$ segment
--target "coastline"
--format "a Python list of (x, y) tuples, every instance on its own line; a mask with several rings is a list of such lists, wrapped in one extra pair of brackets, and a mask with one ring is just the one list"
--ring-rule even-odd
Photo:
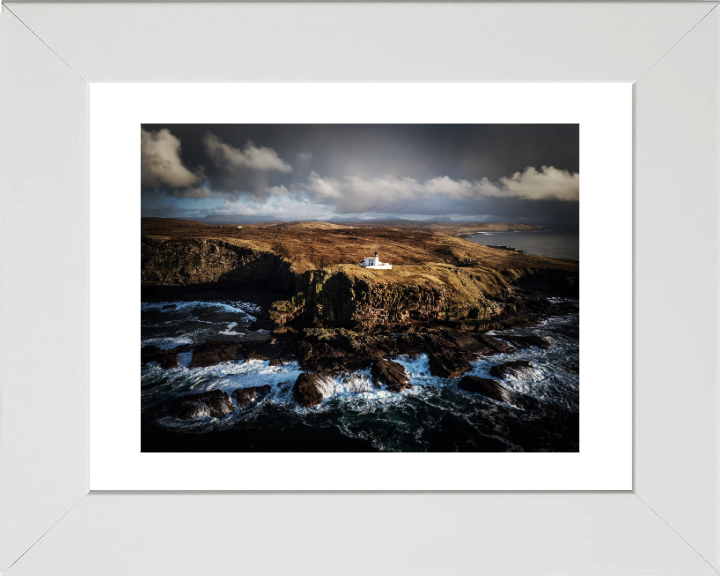
[[(162, 303), (143, 315), (142, 382), (143, 412), (143, 451), (216, 451), (273, 450), (334, 451), (415, 449), (408, 439), (400, 436), (386, 446), (376, 437), (381, 424), (366, 415), (378, 411), (407, 424), (476, 413), (492, 415), (487, 423), (482, 417), (469, 427), (458, 422), (467, 443), (452, 449), (492, 451), (518, 449), (576, 451), (577, 408), (572, 404), (560, 409), (535, 396), (539, 391), (525, 386), (529, 378), (556, 395), (557, 381), (567, 382), (569, 399), (577, 397), (577, 363), (566, 366), (568, 360), (577, 356), (577, 262), (533, 256), (511, 247), (487, 247), (463, 239), (417, 231), (408, 243), (392, 229), (373, 230), (360, 237), (355, 230), (307, 230), (281, 235), (261, 228), (240, 239), (143, 237), (143, 303)], [(420, 255), (432, 252), (441, 261), (395, 264), (391, 270), (372, 270), (342, 263), (304, 270), (306, 259), (297, 249), (308, 246), (307, 237), (323, 241), (328, 235), (338, 240), (395, 242), (396, 255), (406, 245)], [(519, 432), (543, 420), (540, 444), (523, 435), (498, 445), (491, 435), (477, 432), (501, 422)], [(435, 433), (421, 425), (425, 439), (418, 449), (450, 449)], [(269, 235), (284, 238), (269, 250), (262, 247)], [(561, 428), (566, 442), (543, 434)], [(295, 439), (298, 443), (276, 435), (278, 425)], [(255, 420), (266, 422), (266, 427), (253, 433)], [(438, 414), (436, 402), (449, 406)], [(546, 328), (559, 322), (569, 328)]]

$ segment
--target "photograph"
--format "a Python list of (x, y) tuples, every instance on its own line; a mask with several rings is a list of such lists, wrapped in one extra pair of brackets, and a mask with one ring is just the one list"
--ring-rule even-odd
[(580, 452), (579, 254), (580, 250), (580, 124), (144, 124), (140, 126), (141, 264), (141, 451), (152, 452)]

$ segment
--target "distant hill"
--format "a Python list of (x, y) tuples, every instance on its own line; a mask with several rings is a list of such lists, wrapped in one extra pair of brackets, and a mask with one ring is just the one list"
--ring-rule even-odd
[(281, 228), (290, 229), (316, 229), (320, 230), (343, 229), (352, 228), (352, 226), (319, 221), (310, 221), (306, 222), (300, 222), (278, 223), (274, 226)]
[(171, 218), (149, 217), (143, 217), (141, 220), (141, 227), (161, 227), (167, 229), (198, 228), (197, 227), (215, 228), (215, 225), (203, 223), (198, 221)]

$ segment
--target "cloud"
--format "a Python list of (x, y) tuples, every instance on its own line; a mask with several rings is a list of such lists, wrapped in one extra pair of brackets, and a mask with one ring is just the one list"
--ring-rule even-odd
[(401, 178), (388, 177), (367, 179), (353, 176), (341, 179), (323, 178), (312, 171), (305, 187), (315, 198), (336, 203), (346, 212), (382, 211), (383, 207), (424, 201), (442, 195), (454, 199), (471, 196), (473, 187), (469, 181), (455, 181), (447, 177), (441, 177), (421, 182), (409, 177)]
[(141, 185), (145, 188), (158, 188), (177, 189), (195, 186), (201, 180), (201, 175), (188, 170), (183, 164), (180, 156), (181, 142), (167, 128), (156, 132), (148, 131), (141, 129)]
[(340, 212), (347, 213), (394, 211), (403, 212), (423, 210), (430, 212), (445, 213), (448, 208), (457, 207), (459, 203), (465, 205), (475, 201), (492, 198), (522, 200), (544, 200), (577, 201), (579, 197), (579, 174), (544, 166), (538, 171), (533, 166), (493, 183), (487, 178), (477, 181), (455, 180), (445, 175), (422, 181), (407, 177), (363, 178), (351, 176), (340, 179), (325, 178), (312, 171), (303, 187), (317, 201), (335, 204)]
[(514, 196), (529, 199), (552, 199), (570, 201), (577, 201), (579, 197), (579, 174), (557, 169), (553, 167), (542, 166), (540, 171), (528, 166), (523, 172), (517, 172), (510, 177), (499, 178), (504, 189), (502, 195)]
[(520, 220), (576, 220), (579, 195), (579, 175), (553, 166), (528, 167), (511, 175), (491, 180), (487, 178), (457, 179), (444, 175), (422, 179), (399, 175), (375, 177), (353, 174), (346, 163), (343, 170), (329, 176), (310, 170), (309, 163), (314, 160), (311, 153), (301, 152), (295, 155), (297, 172), (271, 148), (258, 147), (249, 140), (240, 150), (207, 131), (202, 139), (202, 156), (195, 159), (194, 164), (211, 161), (208, 171), (202, 166), (192, 171), (183, 164), (181, 157), (181, 141), (166, 129), (157, 132), (142, 130), (142, 184), (144, 193), (158, 193), (182, 203), (194, 214), (203, 213), (209, 217), (278, 220), (322, 219), (349, 216), (418, 215), (481, 219), (485, 217)]
[(310, 175), (306, 187), (309, 191), (313, 192), (316, 197), (322, 199), (331, 200), (333, 199), (338, 200), (343, 197), (343, 186), (341, 182), (335, 179), (329, 178), (323, 178), (313, 171)]
[(292, 172), (292, 167), (280, 158), (273, 148), (258, 147), (249, 141), (242, 150), (225, 143), (212, 133), (207, 133), (203, 139), (203, 144), (207, 153), (217, 167), (230, 171), (236, 171), (246, 169), (262, 171), (275, 171), (283, 173)]
[(226, 201), (223, 207), (215, 211), (213, 215), (222, 216), (233, 216), (250, 217), (264, 221), (281, 220), (286, 221), (305, 220), (328, 219), (335, 215), (334, 206), (310, 201), (306, 198), (299, 198), (283, 195), (282, 187), (276, 187), (275, 193), (263, 201), (244, 199)]

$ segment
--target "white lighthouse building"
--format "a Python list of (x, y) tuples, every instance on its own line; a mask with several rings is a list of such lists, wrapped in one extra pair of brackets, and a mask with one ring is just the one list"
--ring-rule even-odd
[(388, 263), (384, 263), (380, 262), (377, 252), (375, 252), (373, 257), (367, 257), (358, 265), (371, 269), (392, 269), (392, 265)]

